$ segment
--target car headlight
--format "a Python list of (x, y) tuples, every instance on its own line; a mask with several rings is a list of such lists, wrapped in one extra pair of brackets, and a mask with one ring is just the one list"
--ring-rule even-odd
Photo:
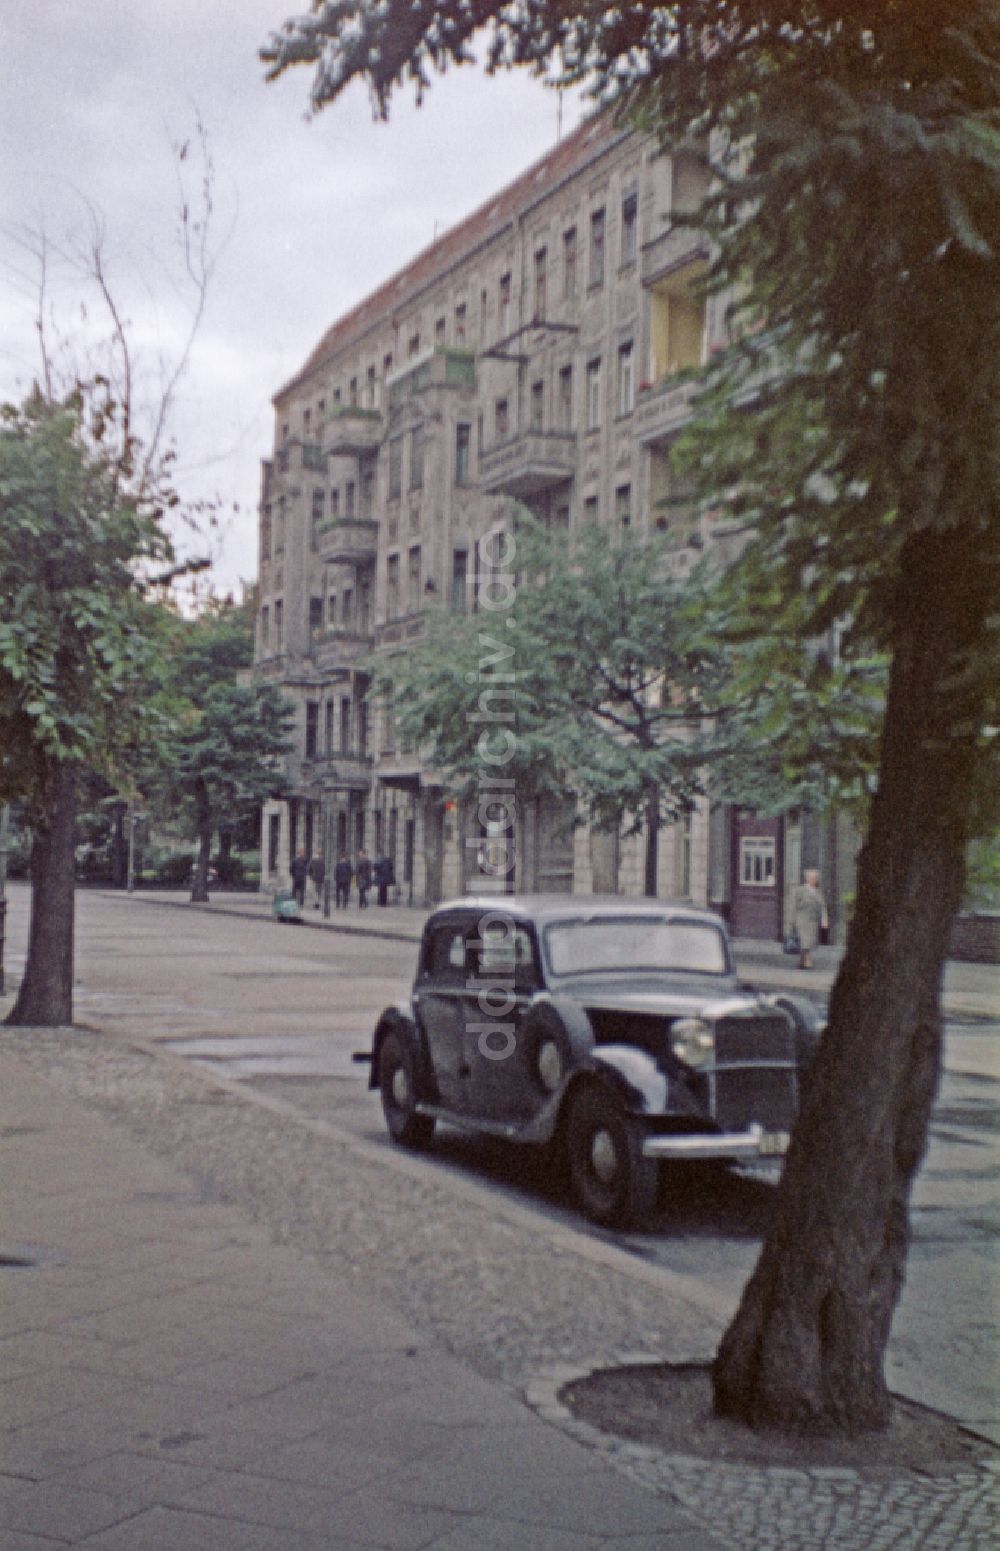
[(713, 1059), (715, 1044), (713, 1026), (699, 1016), (675, 1021), (670, 1031), (671, 1047), (675, 1056), (685, 1064), (696, 1069), (706, 1065)]

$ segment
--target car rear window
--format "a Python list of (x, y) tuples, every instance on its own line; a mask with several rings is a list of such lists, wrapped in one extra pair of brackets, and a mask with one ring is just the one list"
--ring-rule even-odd
[(667, 970), (722, 976), (728, 969), (723, 934), (711, 924), (694, 921), (657, 919), (646, 916), (616, 917), (554, 922), (545, 932), (546, 949), (553, 974), (576, 974), (603, 971)]

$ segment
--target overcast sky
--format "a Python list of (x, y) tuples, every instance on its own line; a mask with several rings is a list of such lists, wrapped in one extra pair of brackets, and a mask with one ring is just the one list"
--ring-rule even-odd
[[(37, 373), (37, 271), (23, 238), (44, 229), (55, 242), (88, 229), (87, 203), (101, 213), (111, 283), (129, 318), (148, 382), (175, 351), (184, 313), (174, 286), (178, 197), (170, 145), (188, 138), (199, 115), (208, 133), (216, 174), (215, 234), (222, 246), (204, 320), (174, 421), (180, 491), (191, 498), (218, 495), (229, 511), (214, 542), (216, 586), (224, 591), (255, 576), (259, 462), (272, 440), (271, 395), (297, 370), (328, 324), (556, 143), (557, 96), (521, 73), (490, 81), (477, 69), (460, 70), (436, 82), (421, 110), (401, 95), (389, 126), (374, 124), (366, 94), (357, 86), (339, 103), (308, 120), (309, 71), (302, 69), (267, 87), (256, 49), (296, 6), (282, 0), (4, 0), (0, 81), (4, 149), (0, 164), (0, 400), (21, 399)], [(48, 291), (65, 333), (81, 335), (84, 297), (70, 270), (54, 265)], [(564, 133), (579, 121), (579, 106), (566, 103)]]

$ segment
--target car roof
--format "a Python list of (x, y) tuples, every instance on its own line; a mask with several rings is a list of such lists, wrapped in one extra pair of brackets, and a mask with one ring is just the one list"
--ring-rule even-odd
[(429, 919), (428, 925), (438, 917), (459, 911), (501, 915), (546, 925), (558, 920), (575, 919), (584, 921), (596, 917), (675, 919), (698, 920), (722, 929), (725, 925), (718, 913), (682, 900), (661, 900), (644, 896), (634, 897), (614, 895), (521, 894), (517, 895), (472, 895), (459, 897), (437, 905)]

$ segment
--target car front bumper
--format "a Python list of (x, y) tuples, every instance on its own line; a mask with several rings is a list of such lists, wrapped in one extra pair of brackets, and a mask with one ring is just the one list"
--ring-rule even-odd
[(725, 1159), (782, 1157), (788, 1150), (789, 1132), (784, 1130), (766, 1130), (762, 1126), (753, 1124), (744, 1131), (731, 1133), (659, 1134), (649, 1135), (643, 1140), (642, 1152), (645, 1157), (661, 1160), (695, 1160), (721, 1158)]

